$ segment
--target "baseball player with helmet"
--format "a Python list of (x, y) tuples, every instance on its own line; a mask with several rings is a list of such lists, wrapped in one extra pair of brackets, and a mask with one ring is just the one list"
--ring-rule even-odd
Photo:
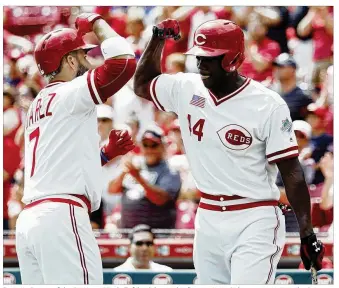
[(274, 283), (276, 268), (285, 244), (285, 225), (283, 213), (278, 207), (279, 191), (275, 184), (278, 168), (281, 173), (286, 189), (287, 196), (299, 222), (301, 242), (301, 257), (307, 270), (313, 265), (317, 271), (321, 269), (324, 247), (314, 234), (310, 216), (310, 197), (303, 173), (298, 160), (298, 149), (288, 107), (279, 95), (257, 82), (238, 74), (237, 70), (244, 60), (244, 35), (240, 27), (231, 21), (223, 20), (208, 21), (197, 28), (194, 37), (194, 45), (186, 54), (196, 56), (199, 73), (162, 74), (160, 68), (160, 60), (165, 41), (169, 38), (179, 39), (180, 35), (179, 26), (176, 20), (166, 19), (153, 28), (153, 35), (137, 66), (134, 83), (135, 93), (141, 97), (152, 101), (159, 110), (175, 112), (178, 116), (186, 152), (197, 186), (201, 193), (201, 198), (195, 222), (195, 233), (193, 258), (199, 284), (270, 284)]
[[(111, 130), (108, 143), (103, 147), (99, 148), (96, 105), (103, 103), (126, 84), (135, 72), (136, 63), (133, 51), (125, 39), (121, 37), (97, 14), (87, 13), (78, 16), (76, 20), (77, 30), (65, 28), (53, 31), (45, 35), (36, 45), (34, 55), (40, 72), (49, 79), (49, 84), (42, 89), (29, 108), (25, 125), (25, 183), (23, 201), (26, 205), (17, 220), (16, 235), (16, 247), (23, 284), (103, 284), (102, 262), (98, 245), (91, 228), (89, 214), (99, 208), (102, 194), (102, 166), (118, 155), (123, 155), (133, 149), (134, 145), (127, 131)], [(91, 31), (95, 33), (101, 44), (101, 50), (105, 60), (103, 65), (95, 69), (90, 69), (90, 65), (86, 57), (86, 52), (95, 46), (85, 44), (82, 36)]]

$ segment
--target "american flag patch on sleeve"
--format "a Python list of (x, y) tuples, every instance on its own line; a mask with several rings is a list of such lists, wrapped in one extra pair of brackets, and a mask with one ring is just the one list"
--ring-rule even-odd
[(203, 108), (205, 107), (205, 101), (206, 99), (202, 97), (197, 95), (193, 95), (192, 100), (190, 102), (191, 105), (197, 106)]

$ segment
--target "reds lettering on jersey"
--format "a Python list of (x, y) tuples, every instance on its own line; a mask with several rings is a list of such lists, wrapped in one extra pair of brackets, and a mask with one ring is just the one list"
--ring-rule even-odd
[(23, 202), (27, 204), (36, 199), (61, 194), (77, 194), (87, 196), (91, 202), (92, 211), (97, 210), (100, 204), (102, 189), (102, 170), (100, 157), (99, 138), (97, 127), (96, 105), (94, 101), (102, 103), (96, 89), (88, 79), (87, 74), (92, 72), (88, 72), (70, 82), (54, 82), (42, 89), (31, 105), (27, 114), (25, 126), (25, 185)]
[(298, 149), (288, 107), (279, 95), (255, 81), (247, 79), (241, 87), (231, 94), (218, 99), (203, 84), (200, 74), (184, 73), (173, 75), (163, 74), (155, 78), (150, 85), (150, 91), (154, 104), (163, 111), (172, 111), (177, 114), (180, 122), (181, 131), (191, 169), (199, 190), (212, 195), (237, 195), (254, 200), (279, 199), (280, 194), (275, 182), (276, 176), (278, 171), (275, 162), (281, 159), (298, 156)]

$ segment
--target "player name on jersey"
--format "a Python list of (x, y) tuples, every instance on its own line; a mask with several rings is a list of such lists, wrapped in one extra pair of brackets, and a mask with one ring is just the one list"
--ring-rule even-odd
[(26, 123), (26, 129), (38, 121), (46, 117), (48, 117), (52, 116), (51, 105), (51, 104), (53, 100), (56, 95), (56, 93), (51, 93), (47, 95), (44, 95), (43, 93), (39, 95), (35, 105), (32, 104), (27, 114)]

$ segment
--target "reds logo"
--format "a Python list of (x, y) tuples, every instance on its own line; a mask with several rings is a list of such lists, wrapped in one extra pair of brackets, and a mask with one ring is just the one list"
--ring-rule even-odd
[[(206, 36), (203, 34), (197, 34), (196, 36), (195, 34), (195, 39), (194, 39), (196, 44), (198, 45), (202, 45), (206, 43)], [(200, 40), (199, 42), (199, 38), (201, 38), (204, 40)]]
[(153, 278), (152, 283), (156, 285), (163, 285), (172, 284), (173, 282), (172, 277), (166, 274), (159, 274), (157, 275)]
[(253, 138), (252, 137), (248, 130), (247, 130), (243, 127), (239, 125), (233, 124), (224, 127), (218, 131), (217, 132), (220, 139), (222, 141), (223, 145), (232, 150), (243, 150), (248, 148), (252, 143)]
[(125, 274), (117, 274), (112, 280), (112, 284), (119, 285), (128, 285), (132, 284), (132, 279), (129, 275)]
[(3, 284), (6, 285), (16, 284), (16, 278), (13, 274), (5, 272), (4, 274), (3, 272)]
[(280, 275), (276, 277), (274, 284), (285, 285), (294, 284), (294, 282), (291, 276), (287, 275)]
[(333, 284), (333, 279), (330, 275), (326, 274), (321, 274), (319, 275), (318, 276), (318, 284), (320, 285), (324, 285)]

